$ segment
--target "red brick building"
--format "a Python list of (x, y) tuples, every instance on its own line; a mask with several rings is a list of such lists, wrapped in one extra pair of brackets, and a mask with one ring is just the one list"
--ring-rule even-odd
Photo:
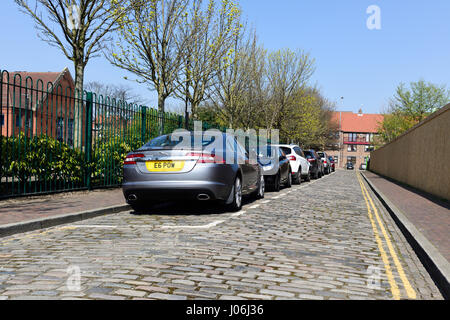
[(347, 162), (352, 162), (355, 166), (356, 169), (360, 169), (362, 164), (365, 164), (370, 155), (370, 151), (373, 150), (373, 140), (383, 119), (383, 115), (379, 114), (364, 114), (361, 109), (360, 112), (356, 113), (344, 111), (342, 112), (338, 111), (333, 113), (332, 121), (336, 123), (339, 129), (339, 138), (337, 148), (339, 150), (332, 150), (326, 151), (327, 154), (334, 157), (337, 167), (344, 168)]
[(74, 98), (74, 81), (68, 69), (66, 68), (60, 72), (23, 72), (23, 71), (8, 73), (4, 71), (1, 76), (1, 99), (0, 104), (1, 108), (0, 121), (1, 134), (4, 136), (16, 136), (22, 132), (30, 136), (43, 134), (48, 135), (72, 145), (74, 141), (75, 107), (76, 102)]

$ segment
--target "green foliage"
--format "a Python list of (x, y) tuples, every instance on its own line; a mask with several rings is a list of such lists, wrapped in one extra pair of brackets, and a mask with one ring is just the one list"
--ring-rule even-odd
[(409, 90), (404, 84), (401, 84), (397, 87), (395, 96), (391, 100), (391, 113), (396, 113), (404, 116), (412, 120), (417, 123), (423, 120), (429, 115), (450, 102), (450, 91), (447, 90), (445, 86), (440, 86), (421, 80), (417, 82), (411, 82)]
[(202, 107), (198, 107), (196, 117), (197, 120), (208, 123), (211, 126), (217, 128), (225, 126), (225, 125), (224, 121), (221, 121), (220, 117), (220, 113), (216, 111), (213, 107), (209, 106), (200, 106)]
[(45, 180), (62, 181), (76, 183), (82, 182), (85, 165), (84, 160), (84, 154), (77, 150), (71, 148), (66, 144), (46, 135), (35, 136), (31, 138), (27, 137), (24, 133), (20, 133), (17, 137), (2, 137), (1, 142), (1, 149), (2, 155), (1, 159), (2, 175), (5, 177), (14, 177), (23, 183), (29, 181), (33, 176), (38, 180)]
[(289, 107), (285, 109), (280, 127), (280, 140), (287, 142), (294, 142), (305, 148), (311, 147), (317, 149), (331, 148), (337, 142), (332, 132), (337, 132), (338, 129), (331, 122), (331, 113), (333, 106), (316, 90), (307, 88), (306, 90), (298, 90)]
[(390, 107), (389, 111), (385, 116), (383, 122), (381, 123), (379, 132), (381, 140), (379, 144), (387, 143), (393, 140), (423, 120), (431, 114), (450, 102), (450, 93), (445, 86), (440, 86), (421, 80), (417, 82), (411, 82), (408, 89), (403, 83), (397, 87), (396, 92), (390, 102)]
[(133, 136), (132, 135), (125, 137), (128, 139), (124, 139), (122, 136), (116, 135), (108, 135), (103, 138), (94, 146), (95, 150), (95, 155), (93, 161), (93, 170), (92, 175), (94, 184), (111, 185), (119, 184), (122, 182), (123, 172), (123, 162), (128, 153), (139, 148), (142, 144), (141, 137), (137, 135)]

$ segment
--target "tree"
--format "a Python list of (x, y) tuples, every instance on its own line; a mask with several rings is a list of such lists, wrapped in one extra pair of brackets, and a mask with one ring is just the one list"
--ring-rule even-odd
[(178, 85), (176, 86), (175, 95), (179, 98), (185, 101), (185, 110), (186, 126), (188, 123), (188, 108), (190, 104), (192, 117), (196, 119), (196, 110), (200, 103), (204, 101), (207, 97), (213, 81), (221, 65), (221, 61), (229, 54), (233, 44), (232, 40), (239, 31), (240, 25), (240, 11), (233, 1), (227, 0), (222, 0), (219, 8), (215, 0), (209, 0), (207, 7), (205, 9), (202, 0), (193, 0), (193, 5), (190, 13), (185, 17), (183, 25), (183, 35), (187, 40), (184, 44), (184, 48), (178, 48), (183, 54), (183, 64), (180, 75), (177, 79)]
[(203, 103), (202, 105), (198, 107), (196, 113), (197, 115), (196, 120), (197, 120), (208, 123), (208, 125), (218, 128), (221, 127), (225, 127), (226, 124), (221, 117), (221, 115), (213, 105), (209, 103)]
[[(128, 7), (129, 11), (119, 21), (119, 40), (115, 46), (109, 47), (106, 57), (113, 65), (135, 74), (138, 82), (147, 84), (158, 93), (158, 112), (164, 113), (165, 100), (174, 92), (177, 78), (183, 61), (183, 49), (187, 38), (183, 37), (182, 24), (190, 0), (128, 0), (123, 2), (123, 6)], [(161, 115), (161, 131), (163, 131), (163, 119)]]
[(331, 117), (334, 106), (326, 99), (322, 95), (316, 88), (305, 87), (300, 89), (294, 93), (294, 97), (292, 102), (285, 111), (285, 116), (280, 128), (280, 138), (289, 143), (295, 143), (305, 148), (312, 148), (323, 149), (335, 145), (337, 141), (336, 136), (337, 126), (331, 122)]
[(413, 127), (417, 122), (413, 118), (409, 117), (404, 114), (400, 112), (392, 112), (384, 115), (383, 121), (380, 125), (378, 138), (375, 142), (375, 145), (378, 147), (393, 140), (409, 129)]
[[(78, 95), (82, 98), (83, 88), (84, 70), (90, 58), (95, 57), (98, 52), (102, 49), (104, 42), (110, 39), (109, 35), (111, 31), (115, 29), (116, 23), (123, 15), (125, 11), (124, 7), (119, 5), (119, 0), (36, 0), (34, 11), (27, 0), (15, 0), (23, 12), (32, 17), (35, 22), (39, 37), (46, 42), (60, 49), (66, 57), (74, 63), (75, 75), (75, 88)], [(78, 131), (81, 127), (77, 116), (75, 122), (75, 131), (74, 136), (79, 137)], [(75, 114), (79, 114), (78, 109), (78, 104), (76, 104)], [(45, 11), (46, 17), (42, 16)]]
[(424, 119), (429, 115), (450, 102), (450, 91), (447, 90), (445, 85), (436, 85), (431, 83), (427, 83), (420, 79), (418, 82), (410, 82), (410, 90), (402, 83), (396, 88), (396, 93), (392, 99), (390, 104), (392, 112), (399, 112), (412, 119), (418, 123)]
[(309, 57), (309, 55), (299, 50), (295, 51), (288, 49), (282, 49), (269, 54), (267, 64), (267, 77), (270, 90), (271, 99), (268, 105), (270, 109), (266, 114), (267, 115), (266, 124), (268, 128), (276, 127), (280, 130), (289, 113), (285, 111), (292, 106), (298, 91), (305, 87), (307, 83), (314, 71), (314, 60)]
[(408, 89), (402, 82), (397, 88), (395, 95), (390, 99), (389, 110), (385, 116), (379, 131), (381, 142), (387, 143), (393, 140), (397, 137), (423, 120), (432, 113), (450, 102), (450, 91), (443, 85), (440, 86), (421, 80), (417, 82), (411, 82)]
[(106, 97), (110, 97), (112, 99), (120, 100), (126, 102), (134, 104), (139, 105), (145, 104), (145, 99), (138, 94), (134, 93), (130, 87), (125, 85), (107, 84), (100, 83), (100, 82), (93, 81), (89, 82), (85, 85), (85, 90), (95, 92), (98, 96), (101, 95), (106, 98)]
[(226, 121), (227, 126), (232, 128), (237, 127), (242, 127), (246, 128), (258, 125), (254, 120), (258, 119), (257, 115), (253, 112), (261, 112), (256, 108), (261, 99), (250, 96), (259, 93), (263, 94), (265, 90), (263, 87), (265, 83), (264, 78), (264, 64), (266, 51), (258, 45), (256, 34), (245, 37), (245, 29), (241, 29), (240, 33), (235, 34), (233, 47), (230, 55), (226, 56), (221, 63), (215, 79), (211, 99), (216, 109)]

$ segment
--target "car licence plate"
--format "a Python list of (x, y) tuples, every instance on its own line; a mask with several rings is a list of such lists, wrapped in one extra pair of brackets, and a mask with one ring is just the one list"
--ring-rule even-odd
[(181, 171), (184, 167), (184, 161), (147, 161), (146, 164), (147, 170), (151, 172), (162, 172), (173, 171), (171, 172), (177, 171)]

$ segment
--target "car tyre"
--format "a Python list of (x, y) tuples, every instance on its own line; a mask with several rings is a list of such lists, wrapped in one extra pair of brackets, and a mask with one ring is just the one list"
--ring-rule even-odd
[(311, 174), (309, 170), (305, 180), (306, 182), (310, 182), (311, 180)]
[(240, 177), (236, 177), (234, 184), (230, 193), (229, 200), (230, 202), (226, 204), (227, 210), (234, 212), (241, 210), (242, 206), (242, 185)]
[(275, 192), (279, 192), (281, 188), (281, 176), (280, 172), (278, 172), (275, 178), (274, 182), (273, 189)]
[(298, 172), (295, 173), (292, 178), (293, 184), (297, 184), (295, 185), (301, 184), (301, 176), (300, 171), (301, 173), (301, 168), (299, 168)]
[(255, 198), (258, 199), (263, 199), (265, 195), (265, 182), (264, 177), (261, 173), (260, 180), (260, 182), (259, 182), (257, 191), (255, 193)]
[(290, 188), (292, 187), (292, 172), (290, 166), (289, 168), (288, 177), (286, 182), (285, 187)]

